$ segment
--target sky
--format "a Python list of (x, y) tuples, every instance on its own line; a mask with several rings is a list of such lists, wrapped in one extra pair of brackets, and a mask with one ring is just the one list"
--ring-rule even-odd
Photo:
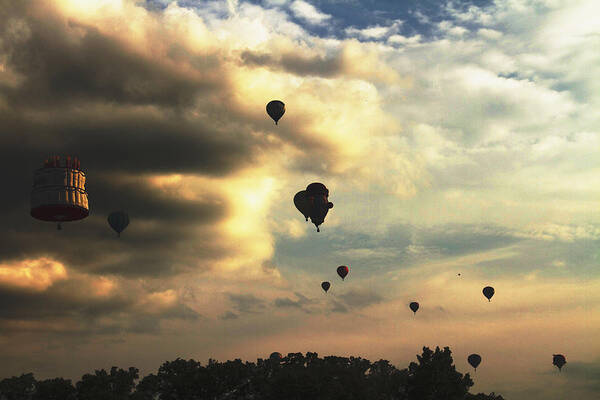
[[(166, 361), (178, 358), (255, 360), (276, 351), (387, 359), (402, 369), (425, 347), (450, 346), (459, 372), (470, 372), (466, 357), (473, 352), (483, 356), (471, 392), (496, 392), (511, 400), (591, 398), (600, 391), (600, 83), (600, 4), (595, 0), (393, 1), (355, 0), (170, 1), (166, 0), (0, 0), (0, 168), (5, 189), (0, 199), (0, 377), (33, 371), (38, 379), (60, 376), (76, 380), (93, 369), (136, 366), (146, 375)], [(33, 173), (51, 154), (77, 154), (87, 178), (91, 216), (62, 228), (29, 217)], [(324, 182), (334, 205), (319, 232), (293, 206), (292, 197), (312, 182)], [(132, 222), (119, 239), (106, 223), (109, 212), (126, 209)], [(284, 100), (287, 110), (277, 127), (265, 112), (267, 101)], [(553, 353), (567, 356), (562, 374), (552, 364)], [(338, 265), (349, 265), (350, 273), (344, 282), (334, 273)], [(497, 291), (489, 303), (480, 290), (490, 284)], [(407, 306), (413, 300), (422, 305), (415, 316)], [(320, 288), (322, 280), (333, 283), (327, 295)]]

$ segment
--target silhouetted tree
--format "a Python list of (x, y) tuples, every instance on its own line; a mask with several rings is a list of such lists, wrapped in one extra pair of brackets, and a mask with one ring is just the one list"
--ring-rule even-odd
[(78, 400), (127, 400), (135, 386), (135, 381), (139, 377), (137, 368), (130, 367), (127, 371), (116, 367), (112, 367), (109, 375), (104, 369), (96, 370), (94, 375), (88, 374), (83, 375), (81, 380), (76, 384)]
[(36, 390), (32, 400), (75, 400), (77, 399), (75, 387), (72, 385), (71, 380), (66, 380), (62, 378), (56, 378), (39, 381), (37, 383)]
[(166, 362), (160, 367), (157, 375), (158, 379), (159, 393), (161, 400), (177, 400), (181, 399), (198, 400), (203, 399), (205, 394), (205, 373), (204, 369), (200, 363), (193, 360), (187, 361), (179, 358), (171, 362)]
[(19, 377), (14, 377), (3, 379), (0, 383), (0, 399), (13, 400), (28, 400), (32, 398), (36, 388), (36, 381), (32, 373), (26, 373), (28, 374), (23, 374)]
[(469, 393), (465, 398), (465, 400), (504, 400), (504, 398), (503, 397), (492, 392), (488, 395), (481, 393), (475, 395)]
[(146, 376), (137, 384), (135, 392), (132, 394), (131, 399), (134, 400), (154, 400), (158, 396), (160, 387), (160, 380), (155, 374), (151, 374)]
[(320, 359), (317, 353), (292, 353), (280, 358), (258, 359), (256, 363), (243, 362), (239, 359), (222, 363), (211, 359), (206, 366), (194, 360), (177, 359), (163, 364), (156, 374), (147, 375), (135, 386), (139, 371), (133, 367), (126, 370), (113, 367), (108, 374), (105, 370), (96, 370), (94, 374), (85, 374), (75, 387), (67, 380), (60, 378), (36, 381), (31, 373), (0, 381), (0, 400), (205, 400), (442, 400), (504, 400), (501, 395), (471, 394), (467, 391), (473, 384), (469, 374), (464, 375), (456, 371), (449, 348), (431, 350), (424, 346), (422, 354), (417, 356), (417, 363), (412, 362), (407, 369), (399, 370), (385, 359), (374, 362), (358, 357), (346, 357), (328, 356)]
[(407, 369), (399, 370), (386, 360), (379, 360), (371, 365), (368, 376), (370, 385), (369, 399), (380, 400), (403, 400), (407, 398), (406, 390), (408, 377)]
[(445, 347), (443, 351), (436, 347), (435, 352), (424, 346), (422, 355), (417, 357), (419, 364), (411, 362), (408, 369), (407, 392), (407, 400), (463, 400), (473, 383), (468, 373), (464, 376), (455, 369), (449, 348)]

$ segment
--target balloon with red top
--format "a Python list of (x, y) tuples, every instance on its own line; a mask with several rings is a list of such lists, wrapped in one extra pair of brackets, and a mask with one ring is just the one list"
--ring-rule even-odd
[(347, 266), (343, 265), (337, 268), (337, 274), (344, 280), (346, 276), (347, 276), (349, 272), (349, 268)]

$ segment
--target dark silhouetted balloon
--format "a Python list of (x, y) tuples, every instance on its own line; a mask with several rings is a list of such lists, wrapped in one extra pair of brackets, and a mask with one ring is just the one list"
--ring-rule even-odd
[(278, 120), (284, 115), (285, 111), (285, 105), (282, 101), (276, 100), (272, 100), (274, 101), (269, 102), (266, 107), (266, 110), (269, 116), (275, 121), (276, 125), (278, 124)]
[(461, 276), (461, 273), (456, 274), (459, 276)]
[(416, 312), (419, 308), (419, 303), (417, 302), (411, 302), (409, 306), (412, 311), (416, 314)]
[(495, 292), (494, 288), (489, 286), (486, 286), (482, 291), (485, 297), (490, 301), (493, 296)]
[(310, 209), (308, 200), (306, 196), (306, 191), (304, 190), (297, 193), (296, 194), (293, 199), (295, 207), (302, 213), (306, 220), (307, 222), (310, 215)]
[(471, 366), (476, 370), (477, 366), (478, 367), (482, 360), (480, 355), (476, 354), (472, 354), (468, 356), (468, 361)]
[(322, 290), (323, 289), (326, 293), (329, 290), (330, 286), (331, 286), (329, 282), (325, 281), (321, 283)]
[(321, 183), (310, 183), (305, 190), (305, 195), (308, 206), (307, 211), (312, 223), (317, 227), (317, 232), (320, 232), (319, 226), (323, 223), (329, 209), (333, 207), (333, 203), (328, 201), (329, 190)]
[(554, 354), (553, 357), (553, 365), (557, 366), (559, 369), (560, 372), (565, 363), (566, 365), (566, 360), (563, 354)]
[(342, 265), (337, 268), (337, 274), (344, 280), (346, 276), (347, 276), (349, 272), (349, 268), (346, 266)]
[(110, 214), (107, 219), (109, 224), (112, 228), (112, 229), (116, 231), (119, 237), (121, 232), (128, 226), (129, 222), (129, 218), (127, 213), (123, 211), (115, 211)]
[(277, 361), (277, 362), (281, 360), (282, 358), (282, 357), (281, 353), (277, 352), (272, 352), (269, 358), (269, 359), (273, 361)]

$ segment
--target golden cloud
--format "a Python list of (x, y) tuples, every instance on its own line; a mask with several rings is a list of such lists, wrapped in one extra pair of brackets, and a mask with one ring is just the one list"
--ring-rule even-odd
[(8, 286), (32, 289), (36, 291), (42, 291), (48, 288), (56, 281), (67, 279), (67, 272), (63, 264), (54, 260), (43, 257), (36, 259), (31, 259), (10, 263), (0, 264), (0, 284)]

